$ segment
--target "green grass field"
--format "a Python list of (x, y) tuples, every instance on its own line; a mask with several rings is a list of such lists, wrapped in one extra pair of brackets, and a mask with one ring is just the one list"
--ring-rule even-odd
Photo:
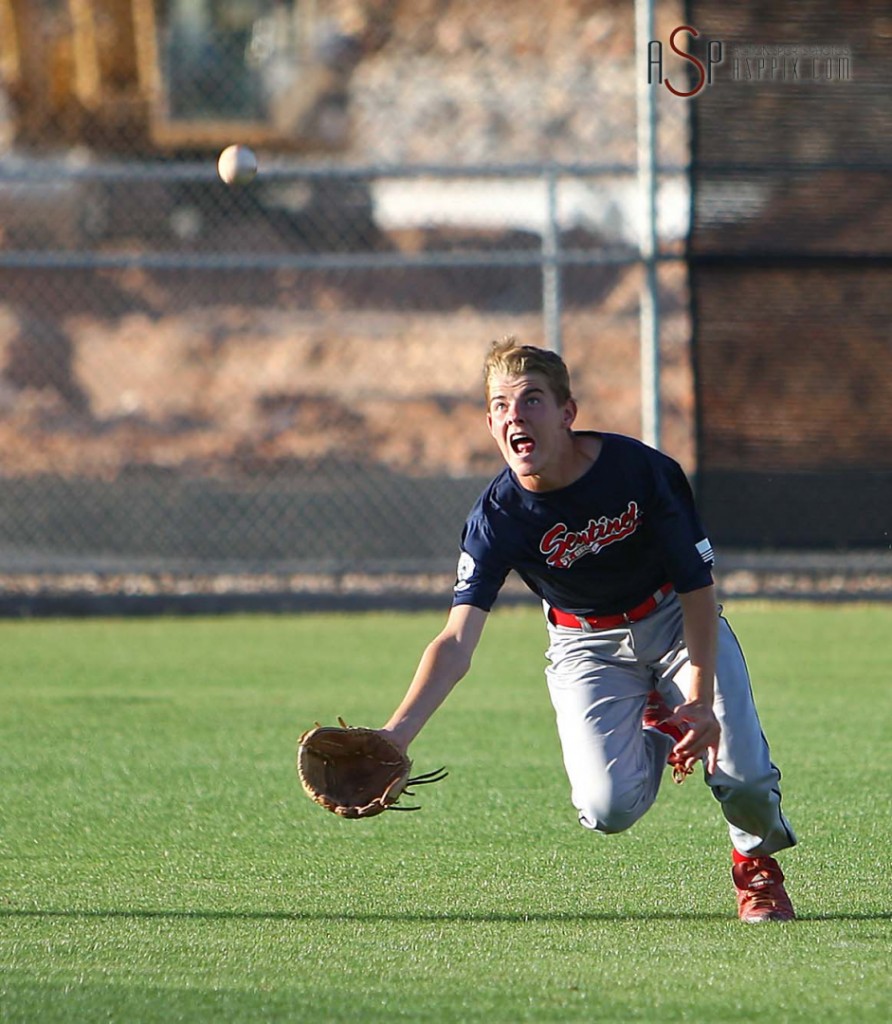
[(494, 612), (472, 670), (412, 749), (419, 770), (448, 765), (449, 779), (421, 792), (424, 810), (349, 823), (327, 814), (302, 796), (293, 766), (296, 736), (316, 719), (379, 725), (402, 694), (423, 646), (444, 620), (440, 614), (3, 622), (0, 734), (0, 1020), (7, 1022), (108, 1021), (520, 1022), (579, 1021), (790, 1021), (887, 1022), (892, 1004), (892, 872), (889, 667), (892, 662), (892, 606), (738, 605), (728, 612), (746, 650), (765, 728), (784, 776), (785, 806), (802, 842), (782, 858), (801, 920), (790, 925), (744, 926), (736, 920), (726, 832), (717, 805), (696, 777), (680, 788), (667, 783), (647, 818), (621, 837), (594, 836), (574, 823), (542, 674), (544, 633), (538, 611), (527, 608)]

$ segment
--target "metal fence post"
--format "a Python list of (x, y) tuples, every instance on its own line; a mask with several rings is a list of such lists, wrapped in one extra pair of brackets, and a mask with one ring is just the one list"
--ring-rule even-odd
[(643, 441), (658, 448), (661, 440), (660, 377), (659, 344), (660, 326), (656, 261), (658, 245), (657, 226), (656, 109), (653, 89), (648, 82), (648, 45), (653, 36), (653, 0), (636, 0), (636, 25), (637, 75), (636, 90), (638, 173), (640, 215), (640, 252), (644, 277), (640, 298), (641, 427)]
[(558, 208), (558, 173), (552, 165), (545, 170), (546, 200), (546, 213), (542, 239), (543, 311), (545, 340), (548, 348), (562, 355), (561, 313), (560, 246), (560, 232)]

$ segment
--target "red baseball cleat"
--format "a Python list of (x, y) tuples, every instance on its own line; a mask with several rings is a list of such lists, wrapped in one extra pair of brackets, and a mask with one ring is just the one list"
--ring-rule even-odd
[(768, 856), (750, 858), (733, 865), (732, 876), (737, 894), (739, 920), (748, 923), (761, 923), (771, 921), (790, 921), (795, 919), (794, 909), (784, 886), (784, 875), (777, 861)]
[[(648, 695), (642, 722), (643, 728), (651, 728), (671, 737), (677, 744), (685, 734), (685, 730), (676, 723), (668, 720), (672, 716), (672, 711), (657, 690), (652, 690)], [(680, 758), (674, 752), (670, 752), (666, 763), (673, 768), (673, 781), (679, 784), (683, 783), (686, 777), (692, 773), (693, 769), (686, 767)]]

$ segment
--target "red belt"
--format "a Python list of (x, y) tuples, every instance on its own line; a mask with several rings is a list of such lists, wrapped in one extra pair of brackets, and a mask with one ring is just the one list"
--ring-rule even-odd
[(673, 588), (671, 583), (666, 583), (641, 603), (628, 611), (624, 613), (602, 616), (579, 616), (553, 608), (549, 608), (548, 617), (553, 624), (565, 627), (579, 629), (585, 629), (584, 623), (595, 629), (603, 629), (612, 628), (641, 620), (651, 613), (662, 601)]

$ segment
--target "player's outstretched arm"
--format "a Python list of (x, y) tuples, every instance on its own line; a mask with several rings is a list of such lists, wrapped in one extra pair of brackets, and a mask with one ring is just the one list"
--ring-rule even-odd
[(426, 647), (405, 697), (381, 731), (405, 751), (429, 719), (468, 670), (487, 618), (487, 611), (468, 605), (457, 605), (452, 608), (444, 628)]

